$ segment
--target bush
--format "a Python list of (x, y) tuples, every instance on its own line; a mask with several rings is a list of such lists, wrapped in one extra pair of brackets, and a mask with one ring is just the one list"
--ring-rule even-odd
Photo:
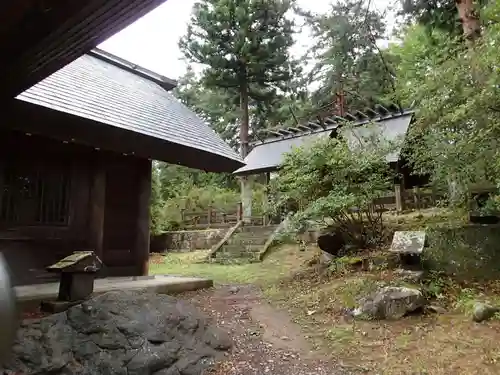
[[(311, 144), (295, 149), (287, 155), (278, 176), (272, 183), (273, 195), (278, 198), (277, 210), (295, 206), (295, 213), (292, 218), (295, 230), (301, 233), (308, 226), (316, 224), (323, 228), (333, 225), (341, 230), (349, 242), (364, 247), (375, 245), (382, 241), (384, 231), (382, 217), (382, 207), (374, 206), (374, 200), (387, 194), (390, 190), (393, 179), (386, 157), (394, 145), (379, 140), (376, 134), (368, 138), (355, 137), (359, 142), (349, 142), (342, 137), (334, 138), (322, 138)], [(354, 129), (345, 129), (354, 133)]]

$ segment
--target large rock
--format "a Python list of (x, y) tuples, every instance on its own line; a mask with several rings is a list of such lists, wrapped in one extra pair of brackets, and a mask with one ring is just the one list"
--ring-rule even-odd
[(24, 321), (18, 333), (17, 341), (13, 349), (13, 356), (0, 374), (12, 372), (17, 374), (86, 375), (151, 375), (199, 375), (231, 346), (231, 341), (227, 335), (212, 325), (192, 307), (170, 296), (153, 294), (144, 292), (111, 292), (97, 297), (67, 311), (34, 321)]
[(324, 252), (328, 253), (334, 257), (338, 256), (341, 251), (343, 250), (346, 243), (342, 235), (339, 231), (333, 231), (331, 232), (323, 233), (318, 237), (317, 242), (319, 248)]
[(478, 302), (474, 304), (474, 307), (472, 315), (472, 319), (476, 322), (481, 322), (493, 318), (496, 314), (500, 312), (500, 308), (487, 304)]
[(362, 317), (370, 319), (399, 319), (408, 314), (424, 307), (427, 302), (421, 291), (417, 289), (405, 287), (383, 287), (360, 301), (360, 306), (353, 311), (353, 316)]

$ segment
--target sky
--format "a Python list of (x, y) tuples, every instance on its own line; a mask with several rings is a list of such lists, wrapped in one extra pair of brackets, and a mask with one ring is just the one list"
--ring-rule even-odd
[[(167, 0), (166, 2), (125, 29), (113, 36), (98, 47), (140, 66), (172, 79), (178, 79), (186, 72), (186, 64), (182, 59), (182, 55), (178, 47), (178, 41), (185, 34), (190, 17), (192, 7), (196, 0)], [(327, 11), (331, 0), (297, 0), (298, 4), (303, 8), (318, 13)], [(297, 37), (297, 43), (293, 51), (298, 55), (307, 50), (311, 43), (308, 30), (303, 30)], [(393, 0), (372, 0), (372, 4), (376, 8), (383, 11), (395, 1)]]

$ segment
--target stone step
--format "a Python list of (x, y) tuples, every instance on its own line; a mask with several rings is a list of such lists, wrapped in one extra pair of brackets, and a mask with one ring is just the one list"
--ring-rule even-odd
[(235, 245), (225, 244), (221, 250), (221, 252), (233, 254), (238, 254), (243, 253), (254, 254), (259, 252), (262, 248), (262, 246), (258, 245), (248, 245), (244, 246), (240, 245)]
[(229, 239), (227, 243), (227, 244), (232, 245), (240, 245), (244, 246), (253, 245), (264, 245), (267, 241), (269, 237), (265, 236), (249, 237), (244, 236), (246, 237), (235, 236), (235, 237)]
[(275, 231), (277, 227), (278, 226), (272, 225), (274, 226), (248, 226), (244, 225), (240, 227), (239, 232), (244, 233), (250, 232), (253, 233), (271, 233)]

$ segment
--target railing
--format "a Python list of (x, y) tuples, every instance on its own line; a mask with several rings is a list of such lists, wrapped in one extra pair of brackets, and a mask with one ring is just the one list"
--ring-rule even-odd
[[(403, 209), (407, 210), (410, 209), (423, 209), (436, 207), (441, 199), (444, 197), (438, 193), (427, 190), (422, 190), (418, 188), (408, 189), (401, 192)], [(384, 206), (384, 210), (396, 210), (396, 194), (392, 192), (381, 198), (376, 199), (373, 203), (376, 205)]]
[(184, 228), (198, 228), (196, 229), (224, 226), (229, 226), (233, 225), (242, 219), (242, 207), (240, 202), (234, 211), (225, 211), (217, 210), (211, 207), (205, 210), (191, 211), (181, 210), (181, 220)]

